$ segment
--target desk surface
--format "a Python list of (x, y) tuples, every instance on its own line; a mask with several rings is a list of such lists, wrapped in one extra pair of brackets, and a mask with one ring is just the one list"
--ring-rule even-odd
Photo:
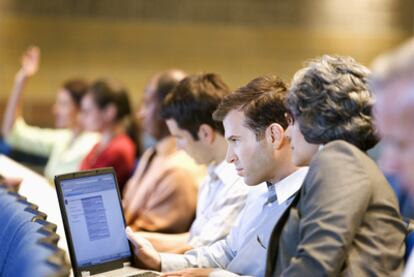
[(66, 237), (64, 232), (62, 219), (58, 202), (57, 195), (55, 190), (44, 177), (38, 174), (24, 166), (3, 155), (0, 155), (0, 174), (6, 177), (17, 177), (23, 179), (19, 192), (22, 196), (27, 197), (27, 200), (39, 206), (39, 210), (47, 214), (48, 215), (47, 220), (57, 225), (57, 234), (61, 237), (57, 245), (68, 253)]

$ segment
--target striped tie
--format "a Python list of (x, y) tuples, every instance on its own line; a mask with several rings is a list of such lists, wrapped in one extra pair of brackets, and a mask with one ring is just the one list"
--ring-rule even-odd
[(277, 199), (276, 191), (275, 189), (275, 185), (270, 183), (271, 182), (265, 182), (267, 183), (268, 193), (268, 199), (266, 203), (264, 204), (270, 204), (276, 201)]

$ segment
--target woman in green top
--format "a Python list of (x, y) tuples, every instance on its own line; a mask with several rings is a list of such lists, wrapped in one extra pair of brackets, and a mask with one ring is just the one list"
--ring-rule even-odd
[(2, 130), (2, 134), (6, 141), (13, 147), (28, 153), (40, 155), (49, 157), (44, 174), (49, 180), (53, 179), (54, 175), (78, 170), (81, 162), (85, 156), (99, 139), (98, 135), (91, 133), (85, 133), (79, 123), (78, 118), (80, 107), (80, 102), (88, 87), (87, 83), (81, 79), (75, 79), (65, 82), (57, 94), (56, 100), (52, 110), (55, 118), (55, 127), (58, 129), (42, 128), (27, 125), (21, 113), (21, 103), (23, 96), (24, 89), (29, 79), (38, 71), (40, 60), (40, 50), (36, 47), (31, 47), (23, 54), (20, 68), (15, 77), (13, 89), (5, 110)]

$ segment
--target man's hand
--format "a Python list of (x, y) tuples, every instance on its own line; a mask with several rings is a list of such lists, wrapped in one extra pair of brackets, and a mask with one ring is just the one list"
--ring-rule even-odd
[(149, 241), (138, 235), (134, 233), (130, 227), (126, 227), (126, 235), (133, 245), (134, 251), (135, 256), (136, 256), (139, 263), (138, 266), (147, 269), (159, 271), (161, 270), (161, 263), (159, 254), (151, 244)]
[(208, 275), (215, 269), (211, 268), (188, 268), (190, 269), (180, 270), (182, 271), (169, 272), (162, 274), (161, 277), (178, 277), (176, 276), (185, 277), (208, 277)]

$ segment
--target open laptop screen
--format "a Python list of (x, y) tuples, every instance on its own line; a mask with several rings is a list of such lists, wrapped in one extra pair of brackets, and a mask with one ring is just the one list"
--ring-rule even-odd
[(125, 227), (114, 174), (108, 173), (104, 173), (93, 176), (77, 177), (61, 180), (60, 184), (69, 227), (75, 254), (77, 267), (91, 266), (129, 257), (131, 254), (128, 242), (124, 231)]

